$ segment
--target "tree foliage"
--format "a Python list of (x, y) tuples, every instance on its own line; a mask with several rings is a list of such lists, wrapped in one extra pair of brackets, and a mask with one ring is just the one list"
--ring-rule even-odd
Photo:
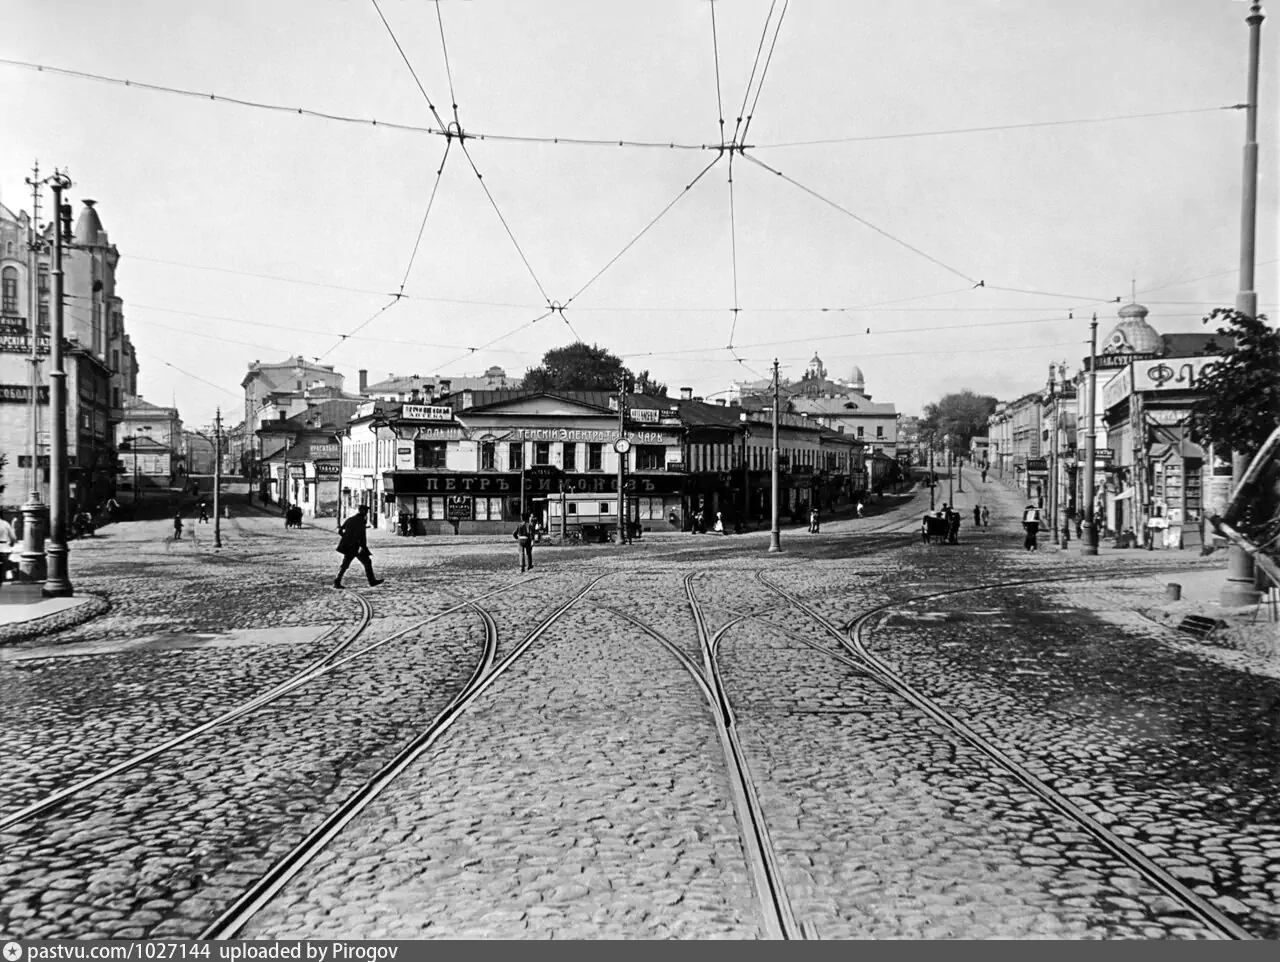
[(1221, 350), (1221, 360), (1204, 370), (1197, 385), (1201, 397), (1194, 403), (1191, 413), (1191, 436), (1198, 443), (1209, 443), (1221, 449), (1220, 457), (1230, 450), (1252, 458), (1280, 423), (1280, 332), (1268, 326), (1266, 316), (1251, 317), (1234, 309), (1216, 307), (1204, 320), (1204, 324), (1217, 323), (1217, 333), (1226, 339), (1234, 339), (1234, 345)]
[(944, 437), (950, 436), (953, 450), (965, 451), (969, 449), (971, 439), (976, 436), (986, 436), (988, 417), (995, 411), (998, 402), (996, 398), (965, 389), (960, 392), (946, 395), (937, 402), (926, 404), (920, 426), (921, 438), (931, 443), (941, 442)]
[(589, 390), (610, 391), (617, 390), (619, 378), (624, 376), (630, 391), (655, 396), (666, 396), (667, 386), (653, 379), (647, 369), (636, 375), (622, 364), (621, 360), (603, 347), (579, 342), (549, 350), (543, 356), (541, 365), (526, 371), (523, 382), (525, 389), (545, 391), (566, 390)]

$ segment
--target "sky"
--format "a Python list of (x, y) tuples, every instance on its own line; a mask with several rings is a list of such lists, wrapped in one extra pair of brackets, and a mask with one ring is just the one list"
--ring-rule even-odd
[[(1244, 110), (1221, 110), (1246, 99), (1248, 4), (1235, 0), (914, 0), (644, 0), (441, 0), (128, 0), (0, 0), (0, 59), (380, 122), (349, 123), (0, 64), (0, 201), (28, 210), (31, 162), (70, 171), (72, 200), (92, 198), (121, 257), (116, 282), (141, 365), (139, 392), (152, 403), (177, 403), (187, 424), (209, 424), (217, 407), (238, 420), (247, 365), (302, 354), (356, 377), (476, 375), (495, 365), (518, 377), (549, 349), (581, 340), (604, 347), (668, 385), (712, 398), (735, 380), (765, 378), (776, 357), (784, 378), (797, 378), (816, 352), (834, 378), (861, 367), (869, 394), (907, 414), (964, 387), (1007, 400), (1043, 386), (1052, 361), (1078, 369), (1095, 309), (1103, 339), (1134, 286), (1160, 332), (1199, 331), (1208, 309), (1233, 303), (1238, 279)], [(1263, 312), (1277, 304), (1277, 22), (1263, 22), (1256, 289)], [(436, 117), (469, 135), (459, 139), (386, 125), (439, 129)]]

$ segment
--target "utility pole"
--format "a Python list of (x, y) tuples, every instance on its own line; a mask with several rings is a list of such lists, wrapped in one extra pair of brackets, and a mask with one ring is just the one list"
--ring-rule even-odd
[(23, 522), (23, 538), (17, 577), (28, 583), (46, 580), (45, 537), (48, 525), (48, 506), (43, 502), (41, 494), (39, 429), (39, 395), (42, 380), (40, 370), (40, 332), (38, 323), (40, 302), (38, 286), (40, 255), (44, 250), (40, 230), (40, 208), (41, 190), (45, 182), (40, 179), (38, 162), (33, 165), (32, 176), (25, 181), (32, 187), (33, 205), (31, 226), (28, 242), (28, 261), (29, 327), (31, 339), (29, 382), (30, 387), (29, 444), (31, 462), (29, 498), (21, 507)]
[(627, 531), (624, 489), (627, 454), (626, 446), (622, 442), (625, 436), (626, 390), (625, 374), (620, 374), (618, 385), (618, 444), (614, 446), (618, 458), (617, 487), (618, 544), (627, 544)]
[(63, 226), (64, 214), (62, 193), (73, 185), (68, 176), (56, 170), (51, 181), (56, 212), (53, 272), (53, 309), (51, 321), (50, 422), (50, 528), (46, 549), (47, 573), (43, 594), (52, 597), (69, 597), (73, 595), (73, 587), (68, 575), (68, 551), (66, 533), (68, 498), (66, 401), (67, 397), (62, 345), (64, 312)]
[(1097, 316), (1095, 311), (1091, 319), (1090, 356), (1086, 382), (1085, 413), (1085, 437), (1083, 499), (1082, 509), (1084, 514), (1080, 552), (1082, 556), (1097, 556), (1098, 542), (1096, 520), (1094, 514), (1096, 444), (1096, 368)]
[(773, 364), (774, 383), (773, 390), (772, 427), (771, 508), (771, 525), (770, 542), (768, 550), (771, 553), (781, 552), (780, 535), (779, 495), (780, 475), (779, 427), (780, 407), (779, 401), (780, 385), (779, 364), (776, 358)]
[(214, 442), (214, 456), (215, 460), (214, 469), (214, 484), (213, 499), (214, 521), (214, 546), (219, 550), (222, 546), (220, 531), (220, 520), (221, 516), (220, 505), (221, 459), (221, 420), (220, 406), (216, 409)]
[(948, 507), (949, 511), (954, 509), (953, 470), (952, 472), (953, 456), (952, 436), (948, 434), (945, 437), (947, 459), (948, 485), (949, 492)]
[(929, 443), (929, 468), (930, 510), (932, 513), (935, 509), (935, 503), (936, 483), (934, 467), (934, 437), (931, 433)]
[(1057, 475), (1058, 459), (1058, 427), (1060, 420), (1060, 409), (1056, 387), (1054, 365), (1051, 361), (1049, 369), (1048, 391), (1053, 414), (1052, 442), (1049, 462), (1048, 481), (1049, 492), (1048, 505), (1053, 544), (1060, 545), (1060, 534), (1057, 523), (1058, 513)]
[[(1252, 318), (1257, 317), (1257, 295), (1254, 289), (1258, 151), (1256, 135), (1259, 80), (1260, 31), (1264, 17), (1260, 1), (1254, 0), (1246, 21), (1250, 29), (1248, 79), (1248, 94), (1246, 102), (1246, 133), (1244, 151), (1241, 241), (1239, 283), (1235, 307), (1238, 312)], [(1253, 559), (1241, 547), (1232, 543), (1228, 548), (1228, 580), (1220, 592), (1220, 603), (1227, 607), (1255, 605), (1261, 600), (1261, 593), (1256, 589)], [(1240, 484), (1248, 467), (1248, 459), (1234, 450), (1231, 455), (1233, 492)]]

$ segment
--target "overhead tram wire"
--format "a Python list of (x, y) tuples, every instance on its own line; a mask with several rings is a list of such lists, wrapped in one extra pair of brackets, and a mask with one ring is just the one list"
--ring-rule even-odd
[(784, 0), (783, 6), (776, 23), (773, 38), (761, 73), (760, 80), (756, 87), (756, 93), (746, 117), (746, 121), (742, 130), (741, 140), (745, 143), (747, 137), (750, 124), (752, 120), (777, 42), (782, 22), (789, 7), (789, 0)]
[(317, 362), (322, 360), (353, 336), (400, 301), (400, 298), (393, 295), (388, 303), (375, 312), (348, 334), (342, 334), (338, 335), (339, 340), (320, 356), (313, 358)]
[(723, 110), (718, 41), (715, 13), (715, 0), (710, 0), (711, 23), (713, 38), (713, 48), (715, 69), (716, 91), (719, 126), (720, 143), (722, 150), (725, 144), (724, 114)]
[(243, 396), (220, 385), (193, 374), (175, 365), (168, 361), (144, 351), (137, 351), (137, 353), (174, 370), (194, 380), (214, 388), (239, 399), (243, 401)]
[(482, 351), (490, 349), (495, 345), (515, 335), (552, 315), (556, 311), (550, 308), (537, 317), (530, 320), (480, 346), (467, 348), (462, 354), (440, 365), (439, 369), (443, 371), (462, 360)]
[(736, 327), (740, 312), (736, 244), (736, 221), (734, 187), (734, 183), (732, 175), (733, 156), (730, 152), (728, 164), (728, 178), (731, 250), (732, 284), (733, 301), (731, 330), (727, 345), (732, 352)]
[(435, 0), (436, 9), (443, 56), (451, 97), (451, 103), (455, 123), (461, 131), (461, 125), (458, 113), (458, 105), (452, 75), (445, 36), (440, 5), (440, 0)]
[(404, 290), (411, 272), (432, 207), (441, 182), (443, 172), (452, 144), (452, 137), (446, 143), (440, 166), (436, 173), (436, 178), (432, 188), (415, 243), (396, 297), (400, 299), (405, 297)]
[(772, 0), (763, 28), (755, 57), (744, 94), (742, 105), (739, 110), (732, 139), (733, 144), (740, 143), (738, 135), (743, 123), (748, 101), (755, 78), (756, 71), (758, 67), (769, 25), (772, 19), (777, 0)]
[(421, 82), (393, 30), (383, 14), (376, 0), (370, 0), (373, 5), (420, 91), (437, 123), (442, 131), (448, 134), (448, 125), (443, 121)]
[(664, 208), (611, 259), (564, 303), (563, 307), (566, 308), (583, 293), (652, 228), (719, 162), (724, 155), (718, 153)]
[(753, 145), (753, 149), (775, 149), (810, 146), (823, 146), (839, 144), (969, 134), (1074, 125), (1094, 124), (1245, 109), (1248, 105), (1241, 103), (1228, 105), (1109, 116), (980, 126), (965, 128), (954, 128), (859, 136)]
[[(448, 138), (454, 135), (445, 124), (438, 128), (342, 114), (139, 81), (8, 58), (0, 58), (0, 64), (37, 72), (194, 99), (354, 125)], [(1220, 106), (1114, 116), (985, 126), (981, 127), (910, 132), (782, 143), (753, 145), (753, 149), (768, 149), (959, 134), (1109, 122), (1244, 109), (1246, 103)], [(725, 144), (642, 140), (623, 137), (597, 138), (501, 134), (468, 130), (467, 138), (479, 141), (622, 148), (664, 149), (694, 151), (719, 151)]]
[(873, 224), (865, 219), (804, 185), (780, 171), (766, 164), (744, 151), (743, 156), (750, 161), (765, 170), (779, 177), (813, 197), (850, 217), (879, 234), (946, 270), (962, 278), (977, 287), (983, 286), (983, 281), (977, 280), (943, 262)]

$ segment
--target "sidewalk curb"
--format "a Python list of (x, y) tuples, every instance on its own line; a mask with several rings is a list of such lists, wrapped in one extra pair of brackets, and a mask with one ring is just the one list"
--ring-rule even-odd
[(85, 602), (72, 607), (30, 620), (0, 627), (0, 645), (14, 644), (53, 634), (76, 627), (105, 614), (111, 609), (111, 605), (105, 598), (90, 594), (81, 595)]

